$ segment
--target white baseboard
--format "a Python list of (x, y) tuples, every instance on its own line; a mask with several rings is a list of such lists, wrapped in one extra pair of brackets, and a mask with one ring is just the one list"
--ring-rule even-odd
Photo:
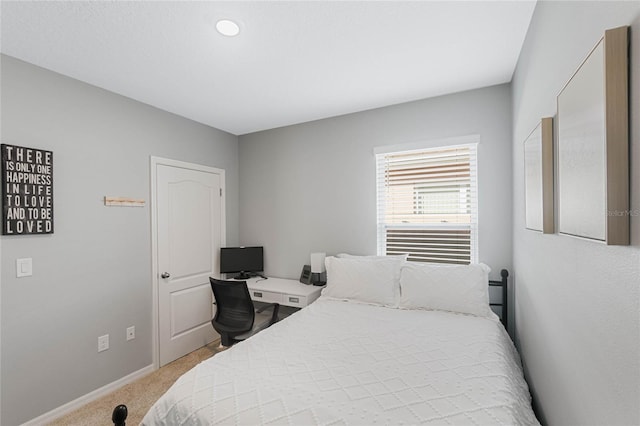
[[(91, 392), (29, 421), (22, 424), (22, 426), (39, 426), (53, 421), (81, 407), (86, 404), (102, 397), (115, 390), (140, 378), (156, 370), (153, 364), (152, 364)], [(111, 419), (105, 419), (106, 423)]]

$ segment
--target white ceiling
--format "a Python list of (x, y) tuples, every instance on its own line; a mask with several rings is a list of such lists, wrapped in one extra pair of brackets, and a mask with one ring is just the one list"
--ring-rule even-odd
[[(237, 135), (481, 87), (510, 82), (536, 1), (290, 1), (225, 1), (169, 1), (68, 1), (1, 1), (1, 49), (3, 53)], [(224, 17), (239, 22), (241, 33), (232, 39), (216, 33), (215, 22)]]

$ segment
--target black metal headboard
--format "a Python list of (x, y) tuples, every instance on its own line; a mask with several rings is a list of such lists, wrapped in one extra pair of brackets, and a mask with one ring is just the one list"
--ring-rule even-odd
[(501, 306), (501, 321), (506, 329), (508, 329), (508, 313), (507, 280), (509, 273), (506, 269), (502, 269), (500, 274), (502, 278), (500, 281), (494, 280), (489, 280), (489, 287), (502, 287), (502, 292), (501, 303), (490, 303), (491, 306)]

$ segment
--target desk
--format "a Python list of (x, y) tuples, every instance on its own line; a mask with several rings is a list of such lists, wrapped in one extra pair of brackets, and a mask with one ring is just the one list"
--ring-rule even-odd
[(279, 303), (280, 305), (301, 308), (305, 307), (314, 301), (319, 297), (323, 287), (303, 284), (296, 280), (270, 277), (266, 280), (260, 277), (257, 277), (246, 280), (247, 284), (252, 300), (268, 303)]

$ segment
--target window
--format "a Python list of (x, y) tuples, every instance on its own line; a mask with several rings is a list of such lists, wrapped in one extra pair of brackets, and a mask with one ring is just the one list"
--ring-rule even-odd
[(408, 253), (410, 261), (459, 264), (477, 263), (477, 178), (476, 143), (425, 149), (415, 149), (380, 153), (376, 153), (378, 228), (378, 254), (383, 255), (392, 255)]

